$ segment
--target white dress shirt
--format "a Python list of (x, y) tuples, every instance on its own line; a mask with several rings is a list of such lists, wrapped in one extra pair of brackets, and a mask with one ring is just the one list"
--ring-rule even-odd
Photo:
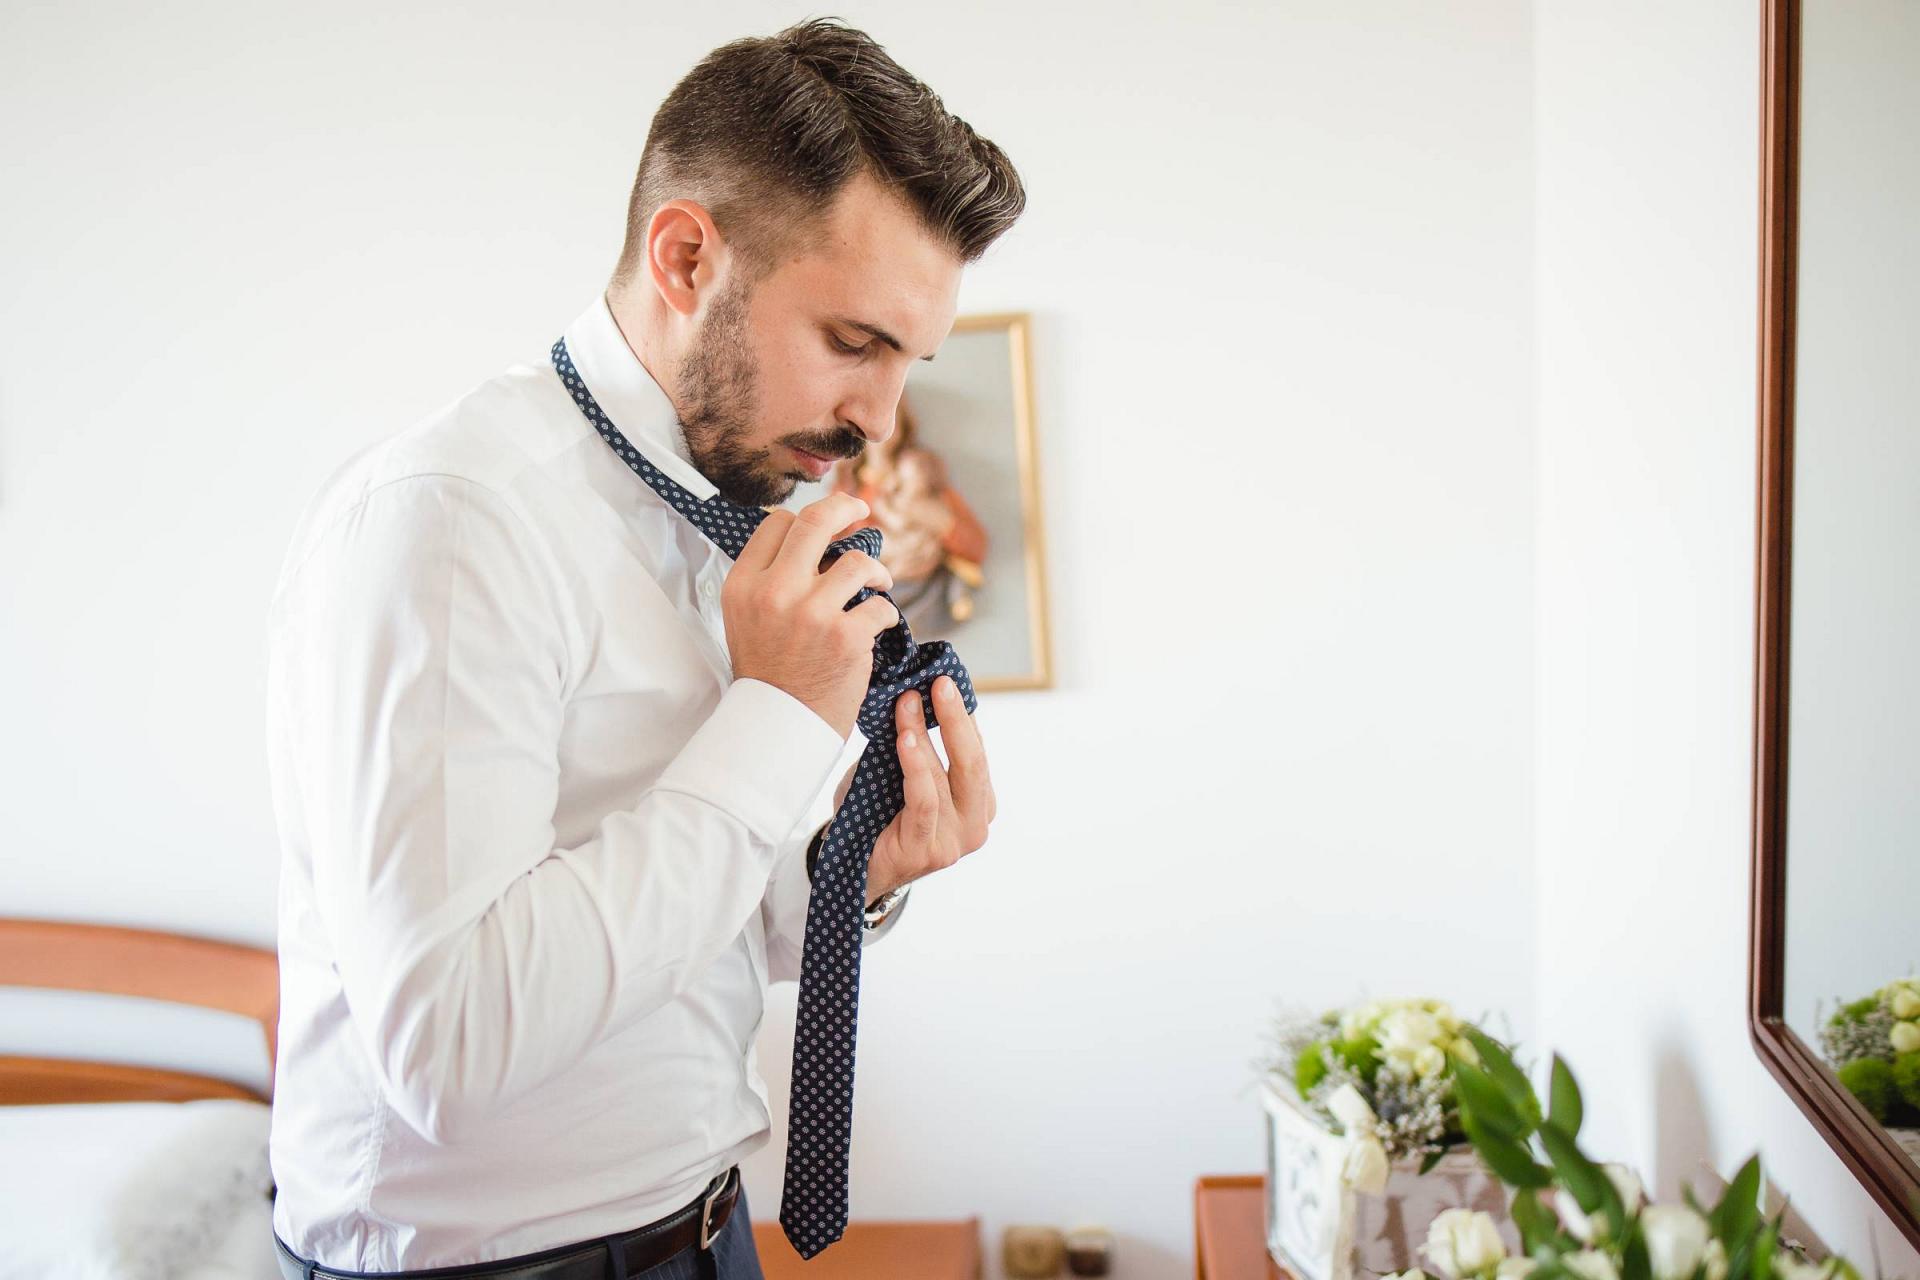
[[(767, 982), (797, 979), (810, 889), (804, 852), (867, 743), (857, 726), (846, 738), (785, 690), (731, 673), (718, 592), (732, 562), (625, 465), (584, 419), (543, 353), (343, 463), (302, 513), (275, 591), (269, 625), (268, 747), (281, 850), (278, 920), (282, 1004), (271, 1135), (275, 1231), (300, 1255), (347, 1270), (397, 1270), (488, 1261), (638, 1227), (676, 1211), (771, 1136), (767, 1093), (753, 1056)], [(609, 418), (657, 467), (702, 499), (715, 489), (691, 464), (674, 409), (598, 299), (564, 333), (575, 365)]]

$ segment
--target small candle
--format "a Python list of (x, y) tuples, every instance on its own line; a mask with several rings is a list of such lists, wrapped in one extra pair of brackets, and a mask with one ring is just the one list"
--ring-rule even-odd
[(1110, 1232), (1101, 1227), (1080, 1227), (1067, 1232), (1066, 1243), (1068, 1269), (1074, 1276), (1104, 1276), (1110, 1273), (1113, 1240)]

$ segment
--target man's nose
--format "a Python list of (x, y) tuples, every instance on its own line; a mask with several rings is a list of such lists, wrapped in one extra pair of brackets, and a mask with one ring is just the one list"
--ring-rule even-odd
[(864, 388), (865, 394), (849, 400), (842, 407), (842, 421), (852, 424), (870, 444), (882, 444), (895, 430), (899, 405), (904, 393), (905, 373), (887, 376), (871, 382)]

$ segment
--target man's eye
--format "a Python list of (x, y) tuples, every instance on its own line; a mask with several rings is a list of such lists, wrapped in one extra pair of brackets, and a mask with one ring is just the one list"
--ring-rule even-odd
[(856, 346), (849, 345), (840, 340), (837, 336), (829, 334), (830, 343), (835, 351), (845, 354), (857, 354), (866, 350), (869, 343)]

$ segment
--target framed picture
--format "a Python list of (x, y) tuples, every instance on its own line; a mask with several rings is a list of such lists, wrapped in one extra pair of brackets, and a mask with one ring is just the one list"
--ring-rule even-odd
[(1341, 1179), (1346, 1144), (1327, 1129), (1270, 1076), (1263, 1085), (1266, 1149), (1265, 1211), (1266, 1243), (1273, 1260), (1303, 1280), (1352, 1280), (1352, 1193), (1344, 1188)]
[(916, 362), (907, 380), (894, 433), (793, 498), (800, 506), (834, 488), (855, 493), (870, 505), (866, 522), (882, 529), (882, 561), (895, 576), (892, 593), (917, 641), (952, 641), (980, 691), (1049, 688), (1052, 680), (1029, 342), (1029, 317), (1023, 313), (961, 316), (933, 362)]

